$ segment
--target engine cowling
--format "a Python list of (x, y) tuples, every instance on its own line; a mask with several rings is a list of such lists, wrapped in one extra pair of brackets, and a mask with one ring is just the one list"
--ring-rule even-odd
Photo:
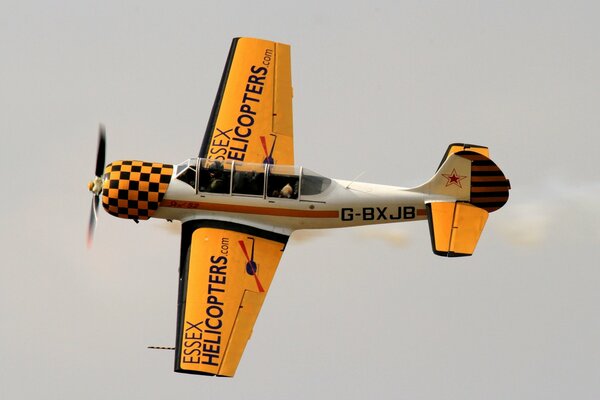
[(102, 205), (108, 213), (117, 217), (138, 220), (147, 220), (156, 212), (162, 199), (167, 191), (173, 172), (173, 165), (132, 160), (126, 160), (112, 162), (106, 166), (104, 175), (102, 193)]

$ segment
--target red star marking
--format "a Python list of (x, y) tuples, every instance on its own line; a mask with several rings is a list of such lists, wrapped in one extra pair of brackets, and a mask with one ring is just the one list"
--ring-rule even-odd
[(445, 187), (452, 185), (456, 185), (462, 188), (461, 181), (461, 180), (466, 178), (466, 176), (462, 176), (458, 174), (455, 168), (454, 167), (451, 174), (441, 174), (448, 180)]

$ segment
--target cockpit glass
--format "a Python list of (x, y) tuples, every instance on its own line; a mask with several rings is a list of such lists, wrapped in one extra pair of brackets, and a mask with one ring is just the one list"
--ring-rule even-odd
[(301, 196), (306, 196), (317, 195), (325, 191), (329, 187), (331, 183), (331, 179), (322, 176), (308, 169), (303, 168), (302, 174), (301, 189)]
[(276, 197), (280, 198), (297, 199), (298, 197), (299, 181), (299, 174), (296, 168), (291, 166), (284, 166), (270, 165), (268, 171), (267, 194), (268, 197)]
[(188, 160), (178, 165), (176, 169), (177, 179), (189, 185), (193, 188), (195, 188), (196, 180), (196, 166), (195, 161), (193, 158), (192, 160)]
[(177, 165), (176, 168), (176, 176), (177, 176), (187, 168), (189, 164), (189, 161), (187, 161)]
[(233, 194), (238, 194), (254, 196), (263, 196), (265, 179), (265, 166), (262, 164), (245, 164), (234, 162), (233, 189)]
[(232, 165), (231, 161), (210, 160), (206, 159), (207, 160), (202, 160), (200, 172), (200, 191), (205, 192), (226, 194), (230, 192), (231, 175)]
[[(319, 195), (328, 189), (332, 183), (331, 179), (324, 177), (310, 169), (281, 165), (272, 165), (236, 162), (225, 160), (216, 160), (192, 158), (183, 162), (176, 166), (176, 178), (195, 189), (198, 183), (197, 192), (251, 196), (274, 198), (295, 199), (302, 197)], [(196, 171), (199, 165), (201, 170)]]

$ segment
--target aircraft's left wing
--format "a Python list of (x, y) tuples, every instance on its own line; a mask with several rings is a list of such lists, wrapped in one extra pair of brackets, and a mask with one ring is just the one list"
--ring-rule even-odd
[(245, 38), (235, 38), (232, 43), (200, 152), (199, 157), (203, 158), (260, 163), (294, 165), (292, 108), (292, 96), (290, 46), (283, 44), (259, 39)]
[(182, 233), (175, 364), (175, 372), (233, 377), (244, 350), (286, 244), (288, 236), (227, 222), (207, 220), (187, 221), (182, 226)]

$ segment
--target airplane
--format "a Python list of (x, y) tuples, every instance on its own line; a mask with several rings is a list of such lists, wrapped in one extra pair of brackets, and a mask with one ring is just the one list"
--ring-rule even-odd
[(87, 187), (93, 194), (88, 233), (88, 245), (92, 239), (100, 201), (109, 214), (137, 222), (153, 218), (182, 221), (174, 372), (233, 377), (290, 236), (295, 230), (333, 228), (428, 220), (433, 253), (446, 257), (469, 256), (473, 253), (490, 212), (496, 211), (507, 202), (511, 182), (490, 158), (488, 147), (463, 143), (450, 144), (433, 177), (419, 187), (407, 188), (327, 178), (307, 168), (294, 166), (290, 45), (250, 38), (235, 38), (232, 43), (204, 137), (198, 156), (177, 164), (129, 160), (115, 161), (105, 166), (106, 133), (101, 125), (94, 180)]

